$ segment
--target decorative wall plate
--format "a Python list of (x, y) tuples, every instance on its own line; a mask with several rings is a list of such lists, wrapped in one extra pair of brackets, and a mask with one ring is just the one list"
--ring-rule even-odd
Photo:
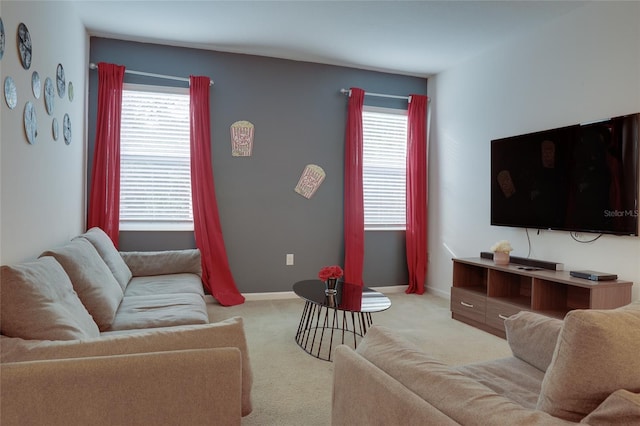
[(54, 117), (52, 121), (52, 135), (54, 140), (57, 141), (59, 137), (59, 127), (57, 118)]
[(37, 71), (32, 72), (32, 90), (34, 95), (36, 99), (39, 99), (41, 94), (41, 84), (40, 77)]
[(3, 22), (1, 16), (0, 18), (0, 59), (2, 59), (4, 53), (5, 47), (5, 34)]
[(57, 91), (60, 98), (63, 98), (65, 94), (66, 87), (66, 83), (64, 69), (62, 65), (63, 64), (58, 64), (56, 72), (56, 77)]
[(45, 105), (48, 116), (53, 114), (54, 107), (55, 91), (52, 79), (50, 77), (46, 77), (44, 87), (44, 93)]
[(30, 34), (25, 24), (21, 22), (18, 27), (17, 36), (17, 45), (19, 54), (23, 68), (27, 70), (31, 67), (32, 54), (32, 44)]
[(4, 83), (4, 94), (7, 105), (10, 109), (14, 109), (17, 105), (17, 91), (15, 83), (11, 76), (6, 76)]
[(31, 101), (27, 101), (25, 105), (24, 114), (24, 126), (25, 132), (27, 139), (30, 144), (34, 144), (36, 140), (37, 134), (37, 119), (35, 107)]
[(69, 115), (66, 112), (63, 119), (63, 133), (65, 144), (68, 145), (70, 144), (72, 139), (71, 124)]
[(73, 84), (74, 83), (70, 82), (68, 84), (68, 93), (69, 101), (72, 102), (74, 98), (74, 89)]

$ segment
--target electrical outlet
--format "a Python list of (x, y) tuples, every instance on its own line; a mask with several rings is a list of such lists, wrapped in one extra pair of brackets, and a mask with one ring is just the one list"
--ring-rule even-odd
[(294, 265), (294, 254), (287, 254), (286, 257), (286, 265), (289, 266)]

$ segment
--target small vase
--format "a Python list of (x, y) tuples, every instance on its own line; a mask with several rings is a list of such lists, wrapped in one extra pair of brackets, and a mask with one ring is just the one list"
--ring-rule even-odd
[(495, 264), (500, 265), (505, 265), (509, 264), (510, 258), (510, 254), (507, 252), (494, 252), (493, 259)]
[(326, 280), (326, 285), (325, 294), (328, 295), (335, 295), (337, 292), (337, 288), (336, 290), (337, 284), (337, 278), (330, 278)]

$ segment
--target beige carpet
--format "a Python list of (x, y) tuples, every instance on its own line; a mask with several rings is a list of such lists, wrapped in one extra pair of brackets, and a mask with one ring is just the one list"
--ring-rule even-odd
[[(304, 304), (303, 300), (295, 299), (248, 301), (239, 306), (227, 307), (211, 306), (209, 311), (210, 319), (215, 321), (234, 316), (243, 316), (254, 377), (253, 394), (253, 412), (242, 420), (242, 426), (265, 425), (330, 425), (333, 363), (317, 359), (303, 351), (296, 343), (294, 339)], [(504, 357), (512, 354), (504, 340), (451, 319), (448, 300), (428, 294), (418, 296), (401, 293), (388, 293), (392, 303), (391, 309), (373, 315), (374, 324), (392, 328), (436, 358), (452, 365)]]

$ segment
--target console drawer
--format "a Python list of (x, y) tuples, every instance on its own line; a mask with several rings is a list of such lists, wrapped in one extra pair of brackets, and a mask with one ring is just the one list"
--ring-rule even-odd
[(503, 302), (489, 298), (488, 297), (486, 304), (486, 324), (492, 327), (500, 330), (504, 332), (505, 331), (504, 320), (510, 316), (515, 314), (523, 310), (527, 310), (525, 307), (518, 305), (511, 304), (507, 302)]
[(454, 313), (479, 322), (485, 322), (486, 295), (466, 289), (455, 287), (451, 287), (451, 311)]

